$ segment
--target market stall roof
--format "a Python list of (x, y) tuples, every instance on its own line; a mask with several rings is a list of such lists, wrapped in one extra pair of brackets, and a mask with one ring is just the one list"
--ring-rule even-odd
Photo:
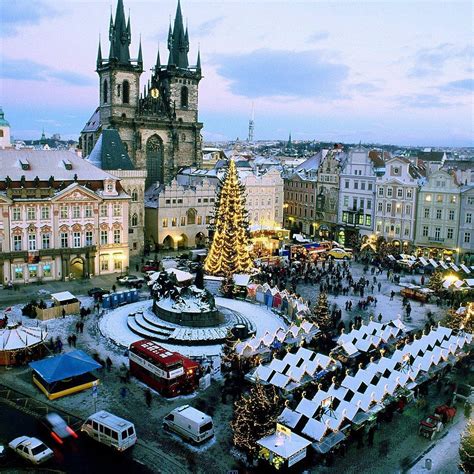
[(68, 291), (62, 291), (64, 292), (53, 293), (52, 292), (51, 297), (60, 304), (65, 304), (72, 301), (76, 303), (77, 299), (73, 294)]
[(233, 278), (235, 285), (239, 286), (243, 286), (245, 287), (249, 284), (251, 276), (252, 275), (246, 274), (235, 274), (234, 273)]
[(40, 376), (44, 380), (48, 383), (53, 383), (64, 379), (81, 375), (102, 367), (101, 365), (81, 350), (76, 350), (51, 358), (43, 359), (29, 364)]
[(273, 434), (263, 438), (257, 441), (257, 444), (280, 456), (286, 460), (295, 454), (308, 447), (311, 443), (310, 441), (294, 433), (287, 435), (277, 431)]
[(346, 438), (346, 437), (342, 431), (337, 431), (329, 434), (324, 438), (322, 442), (312, 444), (313, 448), (318, 452), (324, 454), (328, 452), (332, 449), (338, 444)]
[(45, 341), (47, 334), (41, 327), (29, 327), (16, 323), (9, 324), (5, 329), (0, 330), (0, 349), (5, 351), (22, 349), (36, 345)]

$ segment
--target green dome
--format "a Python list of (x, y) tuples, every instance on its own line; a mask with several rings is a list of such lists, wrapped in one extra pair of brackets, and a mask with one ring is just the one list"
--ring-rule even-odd
[(4, 119), (4, 113), (2, 107), (0, 107), (0, 126), (6, 126), (10, 127), (10, 125), (8, 121)]

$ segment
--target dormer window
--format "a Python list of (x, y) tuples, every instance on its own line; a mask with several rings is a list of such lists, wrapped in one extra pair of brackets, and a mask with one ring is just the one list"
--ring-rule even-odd
[(25, 159), (22, 159), (18, 161), (20, 161), (20, 165), (21, 169), (26, 171), (31, 169), (30, 163)]
[(107, 192), (113, 192), (113, 185), (110, 181), (108, 184), (107, 182), (106, 188)]
[(69, 160), (65, 159), (66, 160), (62, 160), (62, 164), (65, 169), (68, 170), (72, 170), (73, 168), (72, 164)]

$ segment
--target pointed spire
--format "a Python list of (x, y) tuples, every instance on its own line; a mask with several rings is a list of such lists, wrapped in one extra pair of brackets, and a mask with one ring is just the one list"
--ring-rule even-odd
[(198, 51), (196, 67), (196, 70), (199, 72), (201, 72), (201, 60), (200, 53), (200, 49), (199, 47)]
[(111, 9), (110, 17), (109, 30), (109, 41), (112, 41), (114, 32), (114, 27), (112, 11), (112, 6)]
[(102, 60), (101, 43), (101, 39), (99, 34), (98, 54), (97, 52), (97, 69), (99, 69), (102, 65)]
[(127, 25), (126, 23), (124, 9), (123, 0), (118, 0), (115, 18), (115, 22), (113, 22), (111, 17), (111, 26), (109, 30), (109, 35), (111, 43), (110, 47), (109, 60), (114, 60), (123, 65), (130, 65), (130, 56), (129, 47), (131, 40), (131, 36), (130, 17)]
[(187, 69), (189, 66), (187, 54), (189, 50), (189, 39), (187, 31), (184, 30), (180, 1), (178, 0), (178, 2), (173, 29), (171, 29), (171, 24), (170, 27), (168, 37), (168, 46), (170, 57), (169, 55), (168, 65), (174, 65), (179, 68), (183, 69)]
[(138, 66), (143, 67), (143, 60), (142, 49), (141, 38), (141, 34), (140, 36), (139, 49), (138, 54), (138, 58), (137, 60)]
[(129, 41), (131, 41), (131, 33), (130, 16), (130, 10), (129, 13), (127, 24), (127, 28), (126, 28)]
[(161, 65), (160, 52), (160, 47), (158, 43), (157, 54), (157, 55), (155, 67), (155, 73), (160, 70)]

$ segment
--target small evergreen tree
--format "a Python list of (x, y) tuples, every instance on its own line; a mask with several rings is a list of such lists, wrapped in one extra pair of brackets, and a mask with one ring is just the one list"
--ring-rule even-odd
[(328, 332), (333, 329), (333, 322), (329, 312), (328, 301), (326, 292), (321, 292), (318, 298), (318, 301), (316, 305), (313, 310), (312, 321), (318, 325), (319, 329), (323, 332)]
[(443, 287), (443, 274), (441, 271), (437, 270), (431, 276), (428, 283), (428, 288), (434, 291), (437, 293), (441, 291)]
[(234, 417), (231, 425), (233, 432), (233, 439), (235, 446), (244, 451), (253, 459), (258, 449), (257, 441), (261, 438), (271, 434), (275, 431), (275, 427), (277, 419), (281, 412), (282, 406), (277, 394), (274, 386), (269, 387), (265, 387), (257, 381), (252, 387), (248, 395), (243, 395), (239, 400), (235, 402)]
[(460, 461), (460, 466), (464, 472), (469, 473), (474, 473), (474, 419), (469, 419), (466, 427), (464, 431), (461, 436), (461, 440), (460, 445), (459, 452), (461, 463)]

